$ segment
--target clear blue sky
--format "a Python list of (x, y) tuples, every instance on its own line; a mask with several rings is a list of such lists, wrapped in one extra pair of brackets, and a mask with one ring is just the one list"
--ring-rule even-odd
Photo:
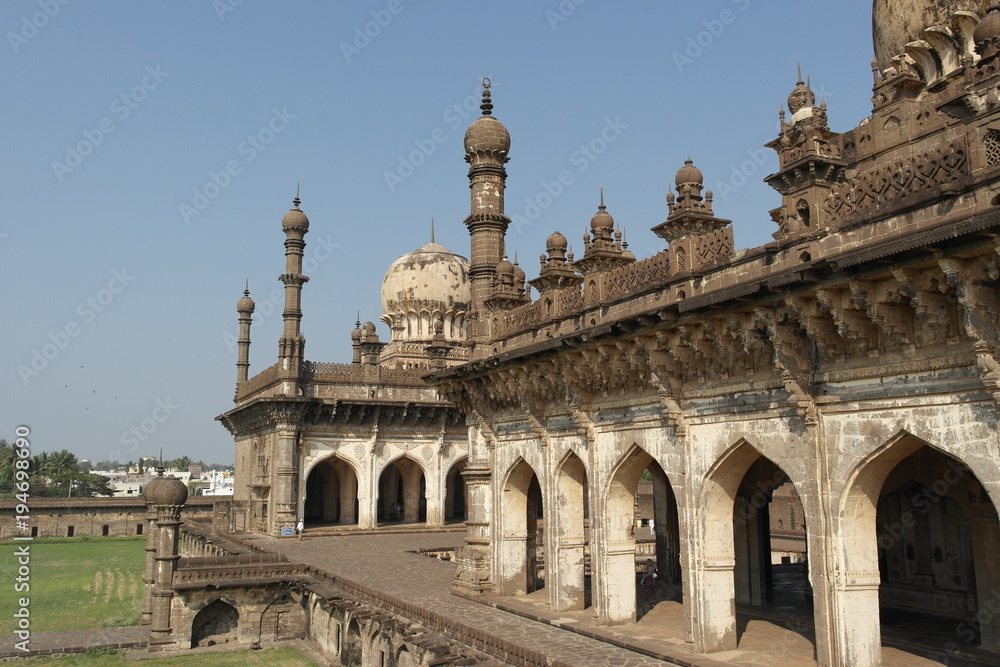
[[(439, 242), (467, 257), (468, 185), (461, 141), (465, 128), (478, 112), (478, 81), (492, 77), (495, 114), (512, 134), (506, 212), (528, 223), (508, 233), (508, 246), (532, 278), (547, 235), (558, 229), (576, 246), (596, 208), (599, 186), (638, 258), (658, 252), (664, 245), (648, 230), (666, 218), (665, 196), (685, 158), (691, 156), (716, 194), (716, 214), (733, 220), (738, 247), (761, 246), (775, 229), (767, 214), (780, 200), (760, 179), (777, 168), (773, 154), (759, 149), (776, 135), (777, 112), (794, 86), (797, 62), (827, 102), (833, 130), (848, 130), (870, 113), (871, 0), (828, 3), (781, 0), (689, 0), (681, 2), (612, 2), (596, 0), (470, 0), (87, 2), (80, 0), (8, 0), (0, 5), (0, 69), (5, 97), (0, 166), (4, 197), (0, 229), (0, 276), (5, 320), (0, 356), (0, 436), (13, 440), (15, 426), (28, 425), (34, 451), (67, 449), (94, 460), (152, 455), (232, 462), (232, 439), (213, 418), (231, 407), (235, 380), (236, 302), (247, 278), (258, 306), (251, 351), (251, 375), (274, 363), (282, 304), (267, 306), (285, 265), (280, 224), (300, 181), (302, 206), (311, 219), (303, 325), (310, 360), (348, 362), (354, 317), (378, 321), (381, 278), (393, 259), (427, 242), (433, 216)], [(544, 187), (566, 169), (573, 181), (550, 201)], [(579, 151), (592, 143), (600, 154)], [(751, 176), (733, 176), (744, 165)]]

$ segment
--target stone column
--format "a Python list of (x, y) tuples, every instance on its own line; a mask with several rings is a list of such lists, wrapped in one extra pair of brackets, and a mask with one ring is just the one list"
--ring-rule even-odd
[(468, 419), (469, 429), (469, 462), (465, 470), (461, 473), (466, 483), (468, 520), (466, 524), (467, 532), (464, 545), (456, 551), (457, 572), (452, 588), (454, 594), (469, 597), (489, 594), (493, 591), (490, 517), (492, 512), (490, 448), (474, 417)]
[[(154, 581), (152, 595), (151, 629), (148, 648), (150, 652), (166, 650), (175, 647), (174, 632), (171, 623), (171, 610), (174, 595), (172, 587), (174, 574), (178, 558), (178, 541), (180, 521), (181, 504), (156, 505), (156, 544)], [(179, 498), (182, 504), (186, 498)]]
[(147, 512), (145, 516), (144, 525), (146, 540), (145, 550), (146, 554), (143, 577), (144, 591), (142, 610), (140, 618), (140, 625), (150, 625), (152, 621), (152, 596), (155, 577), (155, 555), (157, 550), (156, 535), (155, 512), (151, 506), (147, 504)]
[(293, 421), (286, 420), (277, 425), (274, 455), (274, 482), (270, 492), (271, 508), (269, 519), (269, 534), (279, 535), (282, 527), (294, 528), (297, 522), (298, 486), (297, 454), (299, 435), (299, 427), (297, 420)]

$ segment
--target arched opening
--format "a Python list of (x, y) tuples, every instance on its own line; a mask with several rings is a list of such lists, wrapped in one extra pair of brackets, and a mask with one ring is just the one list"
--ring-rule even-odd
[(468, 463), (467, 458), (463, 458), (452, 465), (446, 476), (445, 517), (446, 522), (462, 522), (468, 519), (467, 508), (467, 490), (465, 480), (462, 474)]
[(238, 629), (239, 613), (233, 606), (222, 600), (216, 600), (198, 612), (192, 623), (191, 648), (217, 645), (237, 641), (238, 637)]
[(996, 509), (977, 476), (964, 463), (905, 432), (858, 468), (849, 485), (842, 511), (845, 571), (877, 573), (876, 585), (840, 593), (869, 629), (860, 643), (851, 623), (858, 664), (874, 664), (881, 651), (881, 632), (888, 636), (917, 633), (925, 637), (939, 636), (957, 651), (975, 651), (979, 646), (996, 651), (1000, 646), (1000, 614), (996, 613), (1000, 576), (1000, 526)]
[(345, 667), (361, 667), (363, 664), (363, 642), (359, 625), (356, 619), (352, 619), (348, 625), (348, 629), (341, 647), (340, 658), (341, 665)]
[[(717, 462), (707, 478), (701, 503), (706, 509), (703, 551), (706, 555), (701, 574), (701, 627), (699, 635), (700, 651), (734, 650), (751, 616), (764, 611), (800, 619), (786, 627), (813, 639), (809, 628), (814, 615), (812, 593), (808, 584), (808, 558), (802, 502), (787, 473), (747, 442), (741, 442)], [(796, 529), (787, 528), (794, 514)], [(776, 499), (775, 512), (778, 516), (772, 518), (772, 505)]]
[(308, 475), (306, 486), (306, 494), (303, 519), (306, 524), (356, 524), (358, 520), (358, 481), (353, 466), (345, 460), (334, 455), (316, 464)]
[[(640, 447), (634, 445), (616, 467), (607, 491), (605, 502), (606, 529), (605, 562), (606, 571), (601, 596), (603, 609), (598, 609), (602, 618), (613, 624), (634, 622), (659, 602), (668, 600), (681, 603), (680, 539), (677, 502), (665, 471), (653, 457)], [(646, 563), (651, 560), (656, 577), (645, 576)]]
[(404, 456), (386, 466), (379, 477), (379, 493), (377, 511), (378, 522), (401, 523), (426, 522), (426, 481), (422, 466), (410, 457)]
[(405, 645), (404, 646), (400, 646), (395, 655), (395, 667), (416, 667), (416, 663), (412, 655)]
[(553, 552), (547, 560), (552, 581), (551, 585), (550, 602), (555, 610), (575, 610), (584, 609), (589, 605), (586, 567), (587, 523), (589, 519), (586, 469), (582, 460), (574, 453), (570, 452), (559, 467), (557, 473), (553, 510), (550, 514), (551, 546)]
[(796, 212), (802, 224), (802, 226), (807, 228), (811, 226), (811, 213), (809, 203), (804, 199), (800, 199), (796, 205)]
[(545, 582), (544, 566), (539, 565), (538, 545), (543, 543), (540, 533), (544, 529), (543, 516), (543, 500), (539, 481), (530, 465), (521, 458), (509, 472), (504, 483), (500, 505), (500, 530), (497, 590), (499, 595), (508, 596), (528, 594), (544, 588)]

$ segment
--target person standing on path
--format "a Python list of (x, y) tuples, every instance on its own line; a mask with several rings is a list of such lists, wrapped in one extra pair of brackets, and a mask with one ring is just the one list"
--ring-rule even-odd
[(296, 527), (296, 531), (298, 536), (298, 540), (301, 541), (304, 528), (304, 524), (302, 519), (299, 519)]

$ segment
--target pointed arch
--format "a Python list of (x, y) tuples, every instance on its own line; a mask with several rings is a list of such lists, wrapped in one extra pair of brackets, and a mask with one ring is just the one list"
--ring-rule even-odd
[(445, 476), (444, 517), (446, 521), (463, 521), (467, 519), (468, 500), (467, 495), (467, 489), (463, 473), (468, 464), (468, 456), (464, 456), (451, 463)]
[(499, 534), (498, 553), (495, 562), (497, 566), (497, 589), (499, 595), (520, 595), (536, 591), (539, 584), (537, 560), (538, 521), (542, 514), (544, 502), (540, 480), (531, 466), (523, 457), (518, 457), (503, 477), (499, 501)]
[[(676, 502), (668, 476), (655, 458), (638, 444), (633, 443), (618, 460), (612, 470), (608, 484), (603, 493), (602, 552), (603, 569), (600, 573), (597, 598), (603, 606), (597, 610), (604, 623), (615, 624), (634, 622), (638, 616), (637, 553), (635, 509), (640, 481), (647, 469), (659, 495), (654, 488), (654, 514), (657, 494), (664, 505), (663, 512), (673, 515), (673, 521), (662, 521), (661, 529), (666, 532), (670, 526), (676, 526)], [(643, 563), (655, 552), (657, 572), (679, 569), (679, 548), (673, 550), (668, 562), (665, 549), (658, 549), (656, 544), (649, 545), (647, 536), (647, 546), (653, 552), (640, 558)]]
[[(858, 653), (851, 657), (861, 664), (876, 664), (881, 643), (882, 607), (905, 610), (915, 605), (921, 613), (957, 622), (979, 617), (967, 640), (992, 649), (1000, 648), (1000, 620), (995, 613), (981, 613), (1000, 588), (1000, 521), (995, 503), (969, 462), (903, 429), (858, 463), (848, 476), (839, 505), (839, 567), (849, 585), (838, 591), (839, 606), (852, 609), (853, 621), (838, 628), (839, 639)], [(865, 632), (858, 632), (858, 618), (863, 620)]]
[(305, 493), (301, 516), (305, 522), (332, 522), (342, 524), (352, 524), (358, 522), (358, 470), (352, 461), (334, 453), (314, 462), (305, 471)]
[(191, 648), (210, 646), (238, 641), (239, 613), (233, 605), (220, 598), (208, 604), (197, 613), (192, 621), (191, 640)]
[(422, 462), (408, 453), (404, 453), (386, 462), (378, 472), (377, 518), (382, 521), (398, 521), (410, 523), (426, 521), (426, 502), (427, 470)]

